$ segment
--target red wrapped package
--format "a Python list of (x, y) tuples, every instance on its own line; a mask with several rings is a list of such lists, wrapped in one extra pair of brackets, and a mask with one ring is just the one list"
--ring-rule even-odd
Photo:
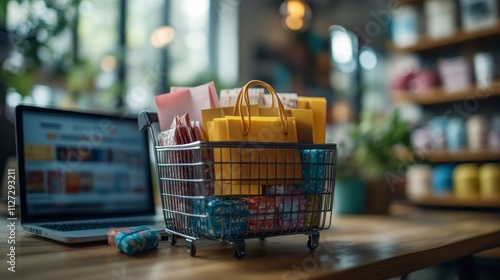
[[(159, 137), (160, 141), (160, 145), (168, 146), (186, 144), (198, 141), (209, 141), (206, 133), (200, 125), (199, 122), (191, 122), (188, 114), (181, 116), (176, 116), (169, 130), (161, 132)], [(184, 163), (192, 163), (195, 161), (212, 162), (213, 157), (209, 149), (203, 149), (201, 152), (201, 158), (195, 154), (198, 151), (192, 151), (188, 150), (182, 151), (175, 151), (167, 156), (167, 163), (175, 163), (180, 164), (175, 170), (175, 179), (200, 179), (195, 177), (198, 173), (194, 171), (192, 167), (181, 165)], [(214, 187), (212, 182), (208, 181), (204, 186), (197, 185), (193, 188), (185, 187), (179, 195), (202, 195), (206, 196), (213, 195)], [(213, 166), (209, 164), (204, 164), (204, 179), (213, 179)]]
[(258, 197), (242, 198), (249, 203), (249, 208), (248, 227), (249, 231), (260, 232), (270, 232), (275, 231), (280, 229), (280, 221), (279, 210), (274, 197), (272, 196), (265, 197)]
[[(169, 210), (172, 210), (180, 214), (174, 214), (173, 225), (173, 230), (182, 231), (191, 227), (191, 217), (183, 213), (189, 214), (193, 213), (192, 200), (186, 197), (193, 196), (211, 196), (214, 192), (213, 180), (205, 180), (199, 183), (198, 179), (212, 179), (214, 176), (211, 162), (212, 158), (211, 153), (207, 150), (189, 149), (181, 150), (169, 149), (161, 152), (158, 158), (160, 164), (164, 163), (161, 168), (167, 178), (176, 179), (175, 183), (165, 183), (162, 187), (164, 192), (168, 193), (166, 200)], [(207, 139), (206, 134), (198, 123), (191, 122), (188, 114), (181, 116), (176, 116), (173, 121), (169, 130), (161, 132), (159, 136), (160, 141), (159, 145), (168, 146), (182, 145), (202, 140)], [(199, 165), (191, 165), (198, 162), (206, 162), (209, 164)], [(204, 169), (200, 173), (200, 167)]]

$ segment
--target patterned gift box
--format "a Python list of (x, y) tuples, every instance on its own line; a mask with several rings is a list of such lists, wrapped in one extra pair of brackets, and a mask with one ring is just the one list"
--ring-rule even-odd
[[(280, 100), (285, 108), (286, 109), (292, 109), (297, 108), (298, 99), (298, 95), (295, 93), (278, 93)], [(271, 95), (269, 94), (264, 94), (263, 97), (263, 105), (267, 107), (271, 106)], [(274, 104), (276, 104), (276, 98)]]
[(300, 185), (275, 185), (271, 186), (267, 186), (265, 187), (267, 196), (268, 195), (274, 195), (293, 194), (300, 193)]
[(203, 199), (195, 199), (193, 202), (193, 214), (203, 215), (205, 217), (193, 217), (193, 225), (194, 235), (199, 236), (207, 236), (220, 239), (240, 237), (246, 233), (248, 221), (248, 204), (240, 200), (210, 197)]
[(305, 224), (305, 220), (307, 205), (307, 200), (306, 196), (301, 194), (300, 190), (294, 185), (280, 185), (278, 186), (271, 186), (267, 188), (267, 194), (275, 195), (276, 201), (280, 215), (280, 219), (281, 229), (285, 231), (289, 230), (293, 230), (302, 229)]
[[(225, 89), (221, 90), (219, 98), (219, 106), (221, 107), (225, 107), (234, 106), (236, 102), (240, 89), (241, 88), (235, 88), (233, 89)], [(264, 105), (263, 102), (264, 89), (262, 88), (250, 88), (249, 90), (248, 88), (248, 93), (250, 101), (250, 104), (253, 104)]]
[(290, 230), (303, 229), (305, 222), (305, 217), (307, 206), (307, 201), (306, 196), (302, 195), (283, 195), (281, 196), (276, 196), (276, 199), (280, 213), (280, 217), (281, 227), (282, 230)]
[(267, 196), (265, 197), (255, 197), (245, 198), (243, 199), (249, 203), (249, 210), (248, 227), (249, 231), (259, 232), (274, 231), (280, 229), (280, 223), (279, 210), (276, 203), (275, 197), (271, 196)]
[(279, 230), (278, 225), (278, 224), (275, 218), (271, 220), (260, 220), (252, 221), (252, 223), (249, 223), (249, 230), (253, 232), (272, 232), (278, 230)]
[[(128, 227), (124, 228), (112, 228), (112, 229), (108, 231), (107, 235), (108, 239), (108, 244), (114, 247), (116, 247), (115, 240), (117, 232), (118, 233), (124, 231), (130, 230), (130, 228)], [(142, 227), (146, 229), (148, 228), (146, 227)]]
[(123, 230), (118, 232), (111, 230), (110, 233), (116, 233), (114, 236), (114, 243), (116, 246), (116, 248), (128, 255), (133, 255), (153, 249), (158, 247), (160, 243), (161, 239), (160, 234), (155, 231), (151, 230), (146, 227), (142, 226)]
[(310, 194), (318, 194), (324, 192), (325, 180), (325, 171), (324, 167), (325, 159), (325, 151), (320, 149), (305, 149), (300, 151), (301, 156), (302, 168), (302, 192)]

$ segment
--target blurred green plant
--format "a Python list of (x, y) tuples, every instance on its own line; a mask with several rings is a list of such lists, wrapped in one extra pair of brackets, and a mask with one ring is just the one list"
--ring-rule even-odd
[(410, 143), (410, 127), (409, 123), (403, 120), (397, 110), (395, 110), (380, 119), (374, 112), (363, 112), (359, 124), (349, 131), (348, 142), (339, 144), (339, 150), (345, 149), (339, 156), (337, 170), (337, 176), (341, 179), (357, 178), (372, 179), (378, 179), (384, 177), (385, 172), (398, 170), (403, 162), (396, 152), (397, 147), (409, 147)]
[(9, 0), (0, 0), (0, 29), (5, 29), (7, 17), (7, 7)]
[(74, 94), (84, 92), (89, 92), (94, 87), (93, 84), (94, 79), (97, 74), (97, 70), (86, 60), (80, 59), (71, 66), (67, 74), (67, 82), (66, 86), (68, 91)]
[[(23, 95), (28, 94), (35, 79), (37, 73), (41, 68), (51, 77), (55, 79), (67, 76), (77, 62), (74, 58), (74, 48), (62, 49), (57, 39), (71, 29), (71, 25), (75, 17), (79, 0), (68, 0), (64, 1), (54, 0), (0, 0), (0, 23), (8, 32), (11, 51), (9, 56), (2, 67), (3, 74), (6, 79), (7, 86), (15, 88)], [(8, 2), (16, 2), (20, 5), (24, 5), (28, 8), (25, 18), (14, 20), (9, 27), (7, 22)], [(28, 80), (32, 83), (27, 84)]]
[(361, 178), (360, 170), (355, 160), (353, 143), (352, 139), (350, 139), (345, 141), (338, 144), (338, 154), (336, 174), (337, 179), (342, 180), (346, 180), (358, 178)]

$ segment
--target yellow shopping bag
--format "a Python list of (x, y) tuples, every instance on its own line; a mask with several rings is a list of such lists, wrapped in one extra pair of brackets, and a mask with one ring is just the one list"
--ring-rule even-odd
[[(239, 115), (239, 111), (235, 111), (233, 106), (229, 107), (221, 107), (201, 110), (202, 119), (203, 123), (203, 126), (206, 130), (208, 127), (208, 122), (211, 121), (216, 118), (222, 118), (226, 116), (234, 116), (235, 114)], [(253, 104), (249, 106), (251, 115), (254, 116), (258, 116), (259, 114), (259, 105), (257, 104)], [(246, 106), (243, 106), (243, 113), (246, 114), (247, 110), (246, 111)]]
[[(295, 117), (297, 129), (300, 133), (298, 135), (298, 143), (307, 143), (324, 144), (325, 142), (326, 119), (327, 105), (326, 99), (322, 97), (303, 97), (299, 96), (297, 102), (297, 108), (286, 109), (287, 116), (291, 117)], [(275, 98), (266, 98), (269, 99), (270, 107), (259, 107), (259, 116), (273, 116), (277, 115), (277, 108), (274, 108)]]
[(321, 97), (303, 97), (299, 96), (297, 106), (298, 109), (311, 109), (313, 113), (314, 138), (314, 144), (324, 144), (326, 136), (325, 134), (326, 130), (327, 108), (327, 102), (325, 98)]
[(207, 122), (207, 129), (210, 141), (236, 141), (242, 143), (236, 148), (222, 148), (214, 149), (215, 175), (216, 180), (233, 185), (266, 185), (289, 184), (300, 184), (302, 173), (299, 149), (269, 148), (264, 143), (298, 143), (295, 117), (288, 117), (282, 103), (278, 100), (277, 116), (252, 116), (252, 111), (247, 109), (242, 103), (249, 104), (248, 95), (248, 88), (255, 85), (259, 85), (265, 88), (273, 95), (277, 95), (271, 86), (261, 81), (254, 80), (246, 84), (241, 90), (233, 113), (237, 116), (228, 116), (217, 118)]
[[(297, 131), (301, 131), (297, 135), (299, 143), (314, 143), (315, 137), (314, 131), (313, 110), (311, 109), (285, 109), (287, 117), (292, 117), (295, 119)], [(276, 116), (279, 112), (278, 108), (268, 107), (259, 107), (259, 116)]]

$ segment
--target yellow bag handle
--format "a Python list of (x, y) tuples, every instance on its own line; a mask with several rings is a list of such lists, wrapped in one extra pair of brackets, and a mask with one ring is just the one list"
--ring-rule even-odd
[[(237, 97), (236, 103), (233, 110), (233, 115), (240, 115), (241, 119), (242, 129), (244, 136), (248, 135), (250, 129), (251, 121), (251, 114), (249, 109), (250, 105), (248, 90), (251, 86), (261, 86), (268, 90), (272, 98), (271, 107), (274, 107), (274, 98), (275, 96), (277, 101), (278, 107), (280, 120), (284, 135), (288, 135), (288, 125), (287, 116), (283, 105), (279, 97), (273, 88), (268, 84), (262, 81), (258, 80), (251, 80), (242, 88), (240, 90)], [(245, 117), (243, 113), (243, 100), (245, 101), (248, 118), (248, 122), (249, 123), (245, 122)]]

